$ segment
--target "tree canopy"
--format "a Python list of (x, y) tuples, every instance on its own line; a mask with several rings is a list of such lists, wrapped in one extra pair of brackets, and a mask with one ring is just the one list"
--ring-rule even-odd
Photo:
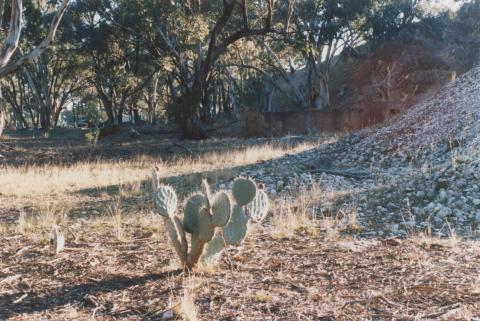
[[(280, 94), (288, 100), (294, 109), (325, 109), (336, 108), (332, 96), (332, 78), (342, 57), (353, 54), (366, 54), (374, 48), (403, 34), (415, 35), (422, 23), (430, 28), (447, 19), (450, 26), (467, 30), (464, 50), (458, 54), (464, 56), (467, 69), (478, 54), (478, 1), (469, 1), (458, 12), (433, 15), (425, 10), (428, 0), (221, 0), (78, 0), (70, 4), (65, 0), (60, 3), (28, 0), (0, 1), (2, 25), (6, 31), (0, 57), (0, 73), (3, 92), (3, 110), (18, 128), (40, 128), (46, 131), (58, 125), (67, 109), (78, 119), (85, 116), (85, 105), (95, 109), (103, 122), (120, 125), (125, 122), (176, 123), (185, 138), (199, 138), (207, 136), (201, 125), (227, 113), (239, 121), (246, 110), (271, 111), (274, 97)], [(57, 41), (52, 41), (58, 29)], [(304, 80), (297, 80), (301, 73)]]

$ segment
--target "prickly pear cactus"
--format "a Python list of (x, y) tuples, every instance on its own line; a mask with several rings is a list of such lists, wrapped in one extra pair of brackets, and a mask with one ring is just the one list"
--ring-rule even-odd
[(256, 184), (253, 180), (244, 178), (237, 178), (234, 182), (232, 188), (232, 193), (238, 205), (244, 206), (251, 202), (254, 198), (256, 196), (257, 190)]
[(156, 211), (159, 215), (166, 216), (174, 216), (177, 206), (177, 196), (173, 188), (169, 186), (162, 185), (158, 187), (154, 193), (154, 202)]
[(268, 195), (262, 190), (258, 190), (256, 195), (252, 202), (251, 202), (245, 207), (246, 213), (254, 222), (261, 223), (265, 219), (268, 213), (269, 203)]
[[(152, 184), (154, 192), (154, 201), (156, 213), (162, 216), (168, 236), (185, 269), (193, 269), (200, 261), (204, 263), (217, 259), (227, 245), (240, 245), (246, 237), (250, 218), (258, 222), (263, 220), (268, 210), (268, 198), (265, 192), (258, 190), (253, 179), (239, 178), (233, 182), (232, 193), (236, 204), (233, 203), (228, 193), (222, 191), (217, 193), (213, 197), (207, 182), (202, 182), (202, 192), (191, 196), (186, 200), (183, 215), (183, 220), (176, 216), (178, 199), (174, 189), (168, 186), (158, 184), (158, 172), (154, 170), (152, 176)], [(188, 239), (187, 234), (191, 235)]]
[(224, 238), (227, 244), (232, 245), (240, 245), (244, 240), (246, 236), (248, 227), (248, 217), (245, 213), (245, 209), (238, 205), (237, 204), (234, 208), (231, 220), (223, 230), (224, 234)]
[(155, 191), (157, 190), (159, 183), (158, 179), (157, 170), (158, 169), (154, 168), (152, 170), (151, 185), (152, 183), (152, 190)]
[(199, 215), (202, 209), (207, 208), (207, 204), (208, 200), (204, 195), (200, 194), (195, 194), (188, 199), (185, 206), (184, 213), (184, 217), (183, 222), (186, 233), (194, 234), (199, 232)]
[(223, 227), (229, 222), (231, 215), (232, 210), (232, 206), (229, 195), (224, 192), (220, 192), (215, 195), (211, 207), (213, 218), (213, 222), (216, 226)]
[(203, 254), (201, 257), (201, 261), (203, 264), (207, 264), (216, 261), (222, 252), (225, 248), (226, 244), (227, 245), (224, 239), (222, 230), (217, 230), (214, 237), (213, 238), (207, 245)]

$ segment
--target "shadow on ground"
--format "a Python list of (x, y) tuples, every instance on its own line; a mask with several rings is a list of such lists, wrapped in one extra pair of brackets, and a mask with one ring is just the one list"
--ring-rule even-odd
[[(109, 292), (123, 290), (133, 286), (141, 285), (149, 282), (163, 280), (169, 277), (177, 276), (181, 274), (182, 270), (176, 270), (155, 274), (150, 274), (131, 278), (119, 276), (96, 282), (90, 282), (66, 286), (50, 290), (49, 294), (45, 294), (38, 296), (26, 293), (21, 293), (7, 294), (0, 295), (0, 319), (5, 319), (20, 314), (33, 313), (47, 311), (59, 307), (67, 305), (84, 304), (88, 295), (94, 295), (101, 292)], [(15, 303), (21, 296), (26, 294), (26, 297), (21, 302)], [(164, 291), (169, 292), (173, 289), (169, 288)]]
[(124, 128), (121, 134), (100, 140), (96, 146), (86, 142), (81, 131), (57, 130), (59, 133), (52, 134), (50, 138), (38, 137), (33, 137), (31, 133), (12, 133), (7, 138), (2, 140), (1, 144), (5, 147), (0, 158), (0, 164), (17, 166), (22, 165), (40, 165), (44, 164), (73, 165), (84, 162), (101, 161), (119, 161), (131, 160), (141, 157), (153, 157), (167, 160), (176, 157), (200, 157), (207, 153), (235, 148), (239, 149), (243, 148), (268, 144), (283, 144), (294, 146), (307, 141), (316, 141), (318, 137), (297, 136), (278, 138), (260, 138), (243, 140), (234, 138), (212, 139), (202, 141), (180, 140), (177, 135), (153, 131), (142, 134), (131, 136), (128, 128)]

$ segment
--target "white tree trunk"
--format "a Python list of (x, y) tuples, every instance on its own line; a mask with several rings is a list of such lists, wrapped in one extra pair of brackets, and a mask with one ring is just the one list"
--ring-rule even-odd
[(14, 62), (10, 61), (14, 52), (17, 50), (20, 38), (23, 20), (22, 12), (23, 8), (23, 0), (11, 0), (11, 6), (12, 10), (11, 14), (10, 25), (7, 36), (4, 41), (0, 50), (0, 78), (15, 71), (22, 66), (36, 59), (48, 46), (54, 38), (61, 20), (69, 4), (69, 0), (62, 0), (62, 3), (50, 26), (49, 32), (40, 44), (31, 50), (28, 54), (24, 55)]
[(18, 47), (19, 42), (20, 38), (22, 25), (23, 21), (23, 15), (22, 13), (23, 9), (23, 5), (22, 0), (11, 0), (11, 16), (8, 33), (2, 45), (0, 52), (0, 67), (5, 67), (9, 62), (12, 56)]
[(5, 128), (6, 121), (6, 117), (5, 112), (3, 108), (0, 108), (0, 137), (1, 137)]

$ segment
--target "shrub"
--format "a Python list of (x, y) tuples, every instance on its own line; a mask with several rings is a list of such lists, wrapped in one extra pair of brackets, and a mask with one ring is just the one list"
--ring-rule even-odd
[(96, 145), (100, 136), (100, 132), (98, 129), (94, 129), (96, 130), (86, 132), (84, 137), (86, 141), (90, 144)]

